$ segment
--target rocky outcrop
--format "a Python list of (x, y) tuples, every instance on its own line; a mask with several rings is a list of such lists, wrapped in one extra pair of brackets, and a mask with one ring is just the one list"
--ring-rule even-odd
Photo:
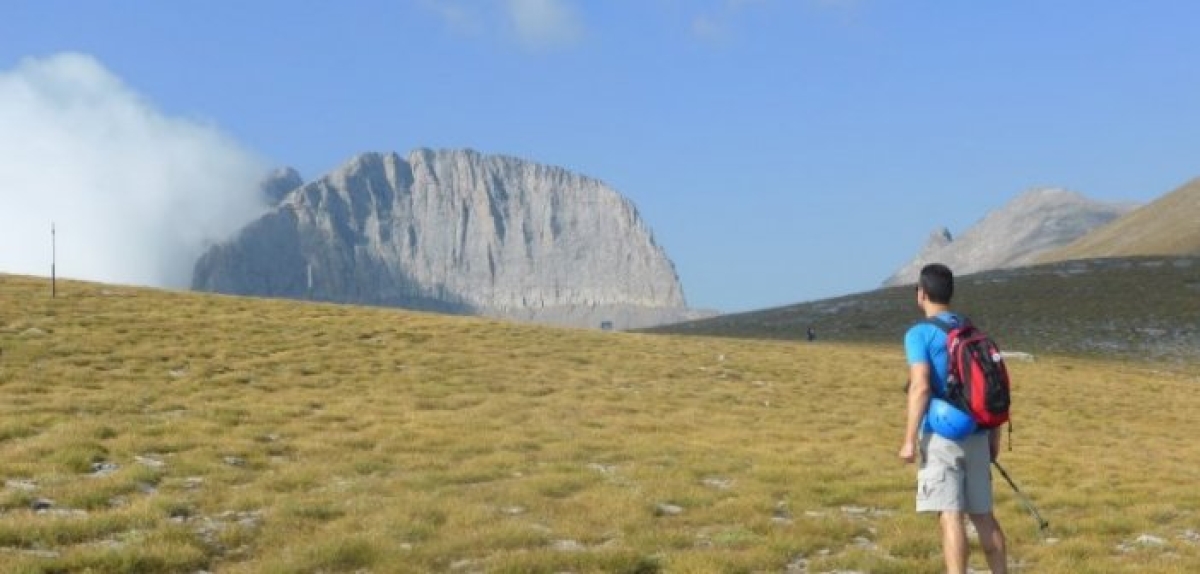
[(276, 207), (290, 192), (299, 187), (304, 183), (298, 171), (290, 167), (282, 167), (272, 171), (259, 183), (259, 188), (268, 205)]
[(395, 154), (364, 153), (330, 175), (292, 190), (277, 207), (242, 230), (234, 240), (212, 247), (195, 265), (194, 290), (391, 306), (450, 313), (477, 314), (553, 324), (596, 327), (606, 322), (618, 330), (692, 318), (673, 265), (629, 201), (601, 182), (560, 169), (506, 157), (484, 155), (471, 151), (433, 151), (420, 149), (403, 158)]
[(1091, 231), (1112, 221), (1135, 208), (1133, 204), (1117, 204), (1095, 201), (1075, 192), (1054, 188), (1028, 191), (1003, 207), (991, 213), (956, 239), (944, 228), (937, 230), (915, 258), (903, 266), (883, 283), (888, 286), (914, 282), (924, 264), (938, 262), (946, 264), (958, 275), (1033, 264), (1041, 254), (1068, 244)]

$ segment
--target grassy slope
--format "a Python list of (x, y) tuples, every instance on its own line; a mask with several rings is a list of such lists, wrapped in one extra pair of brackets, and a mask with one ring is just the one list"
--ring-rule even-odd
[[(81, 283), (64, 283), (53, 301), (43, 280), (0, 276), (0, 508), (0, 571), (5, 572), (592, 572), (785, 572), (939, 572), (935, 523), (911, 512), (913, 470), (897, 463), (904, 367), (895, 345), (815, 344), (561, 330), (385, 310), (156, 291)], [(1005, 465), (1053, 525), (1053, 541), (1045, 542), (1003, 484), (998, 485), (999, 515), (1007, 526), (1019, 571), (1050, 573), (1194, 572), (1200, 570), (1199, 448), (1187, 430), (1200, 403), (1195, 374), (1156, 371), (1143, 364), (1044, 356), (1034, 363), (1015, 363), (1018, 440)], [(47, 514), (29, 510), (39, 497), (54, 501)], [(1162, 544), (1135, 542), (1143, 534), (1157, 536)]]
[[(1175, 364), (1200, 361), (1200, 257), (1170, 257), (1078, 261), (1009, 270), (993, 271), (956, 278), (955, 306), (994, 336), (1003, 348), (1034, 353), (1061, 353), (1093, 356), (1148, 359)], [(833, 341), (895, 343), (918, 316), (912, 284), (839, 298), (715, 318), (659, 328), (656, 332), (717, 336), (803, 340), (808, 326), (814, 326), (819, 339)]]
[(1102, 257), (1121, 257), (1159, 255), (1200, 255), (1200, 225), (1196, 225), (1200, 217), (1200, 178), (1190, 182), (1157, 200), (1089, 233), (1068, 245), (1039, 257), (1040, 262), (1051, 262)]

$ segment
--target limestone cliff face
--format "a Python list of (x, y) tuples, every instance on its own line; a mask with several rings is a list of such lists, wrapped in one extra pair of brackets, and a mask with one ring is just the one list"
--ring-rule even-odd
[(938, 262), (948, 265), (958, 276), (993, 269), (1018, 267), (1033, 264), (1041, 254), (1065, 245), (1110, 222), (1133, 209), (1134, 205), (1097, 202), (1077, 193), (1057, 188), (1029, 190), (1001, 208), (991, 213), (956, 239), (943, 227), (933, 234), (916, 258), (904, 265), (884, 282), (884, 286), (914, 283), (920, 270), (925, 264)]
[(512, 318), (545, 323), (595, 327), (608, 320), (619, 330), (690, 318), (675, 268), (629, 201), (601, 182), (559, 169), (507, 157), (483, 155), (472, 151), (433, 151), (420, 149), (403, 158), (395, 154), (364, 153), (329, 175), (292, 190), (275, 209), (243, 229), (237, 238), (208, 250), (195, 265), (193, 289), (226, 293), (301, 298)]

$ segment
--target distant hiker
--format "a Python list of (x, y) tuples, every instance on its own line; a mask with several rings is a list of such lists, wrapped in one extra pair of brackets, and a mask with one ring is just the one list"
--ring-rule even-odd
[(815, 331), (810, 325), (807, 329), (806, 337), (807, 335), (807, 341), (811, 342), (815, 340), (816, 336)]
[[(947, 573), (966, 574), (969, 549), (964, 520), (968, 516), (976, 527), (991, 573), (1007, 573), (1006, 538), (993, 512), (992, 488), (990, 466), (999, 454), (1000, 433), (997, 429), (978, 428), (971, 416), (944, 402), (949, 362), (946, 333), (934, 323), (923, 321), (906, 331), (904, 343), (909, 370), (906, 429), (899, 456), (906, 463), (916, 462), (919, 449), (920, 459), (917, 475), (916, 511), (940, 513), (943, 553)], [(967, 319), (951, 311), (950, 303), (953, 293), (953, 273), (943, 264), (930, 264), (921, 270), (916, 288), (916, 301), (927, 319), (937, 319), (954, 326), (962, 324)]]

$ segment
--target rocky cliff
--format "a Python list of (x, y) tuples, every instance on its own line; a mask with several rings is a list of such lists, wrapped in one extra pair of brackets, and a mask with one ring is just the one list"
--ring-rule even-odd
[(290, 191), (273, 210), (243, 229), (236, 238), (213, 247), (195, 263), (193, 289), (236, 294), (312, 299), (510, 318), (552, 324), (595, 327), (606, 321), (619, 330), (692, 318), (673, 265), (629, 201), (601, 182), (560, 169), (506, 157), (484, 155), (471, 151), (433, 151), (420, 149), (403, 158), (395, 154), (364, 153), (331, 174)]
[(923, 265), (935, 262), (945, 263), (958, 275), (990, 270), (1024, 266), (1034, 263), (1041, 254), (1063, 246), (1112, 221), (1133, 209), (1135, 205), (1098, 202), (1075, 192), (1054, 188), (1028, 191), (1001, 208), (991, 213), (956, 239), (944, 227), (936, 230), (917, 256), (884, 281), (885, 286), (913, 283)]

